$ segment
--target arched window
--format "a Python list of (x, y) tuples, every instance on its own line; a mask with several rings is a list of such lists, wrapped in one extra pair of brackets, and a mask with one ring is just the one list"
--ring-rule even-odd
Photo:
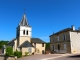
[(28, 29), (26, 32), (26, 35), (28, 35)]
[(25, 35), (25, 30), (23, 30), (23, 34)]

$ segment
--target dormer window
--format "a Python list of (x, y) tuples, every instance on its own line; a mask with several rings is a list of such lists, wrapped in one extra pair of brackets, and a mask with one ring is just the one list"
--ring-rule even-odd
[(26, 35), (28, 35), (28, 29), (26, 32)]
[(23, 30), (23, 34), (25, 35), (25, 30)]

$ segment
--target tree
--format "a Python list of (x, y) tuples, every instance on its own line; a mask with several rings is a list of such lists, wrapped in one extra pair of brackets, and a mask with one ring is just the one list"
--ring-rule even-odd
[(8, 41), (0, 41), (0, 48), (1, 50), (3, 45), (7, 45)]
[(6, 56), (12, 56), (13, 54), (13, 50), (11, 46), (7, 46), (9, 47), (6, 47)]
[(14, 55), (18, 57), (18, 58), (22, 57), (22, 52), (21, 51), (17, 51), (17, 49), (14, 53)]
[(46, 43), (46, 50), (50, 50), (50, 43), (48, 43), (50, 42)]

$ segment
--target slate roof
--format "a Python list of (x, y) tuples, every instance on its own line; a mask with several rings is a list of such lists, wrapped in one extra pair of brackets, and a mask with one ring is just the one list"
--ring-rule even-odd
[(26, 41), (19, 46), (20, 47), (33, 47), (33, 46), (30, 42)]
[(67, 29), (60, 30), (60, 31), (53, 34), (48, 37), (50, 37), (51, 36), (60, 34), (60, 33), (69, 31), (76, 32), (80, 32), (80, 30), (74, 30), (71, 28), (65, 28)]
[(12, 40), (8, 42), (8, 44), (16, 40), (16, 38), (12, 39)]
[[(38, 38), (31, 38), (31, 39), (31, 43), (29, 42), (27, 41), (26, 41), (19, 46), (20, 47), (34, 47), (32, 46), (34, 45), (30, 44), (33, 43), (47, 43), (42, 40)], [(8, 41), (8, 45), (11, 45), (15, 43), (13, 42), (17, 39), (15, 38), (9, 42)]]
[(51, 35), (50, 36), (59, 34), (63, 32), (69, 31), (73, 31), (73, 29), (71, 28), (65, 28), (67, 29), (60, 30), (60, 31), (55, 33)]
[(38, 38), (31, 38), (31, 42), (34, 43), (47, 43), (42, 40)]
[(61, 30), (58, 32), (54, 34), (58, 34), (64, 32), (74, 30), (71, 28), (67, 28), (62, 30)]
[(19, 26), (29, 26), (30, 27), (27, 19), (25, 14), (24, 14), (20, 23), (19, 22)]

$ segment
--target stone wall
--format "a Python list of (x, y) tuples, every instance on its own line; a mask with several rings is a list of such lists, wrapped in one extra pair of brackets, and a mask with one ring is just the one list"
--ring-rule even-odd
[[(54, 52), (67, 53), (71, 53), (70, 38), (70, 36), (69, 32), (62, 32), (62, 33), (55, 35), (51, 36), (50, 39), (50, 48), (52, 53), (53, 51), (53, 44), (54, 46)], [(64, 49), (64, 44), (66, 44), (66, 48), (65, 46), (66, 49)], [(58, 50), (58, 46), (59, 44), (60, 48)], [(64, 36), (65, 34), (65, 38), (64, 40)]]

